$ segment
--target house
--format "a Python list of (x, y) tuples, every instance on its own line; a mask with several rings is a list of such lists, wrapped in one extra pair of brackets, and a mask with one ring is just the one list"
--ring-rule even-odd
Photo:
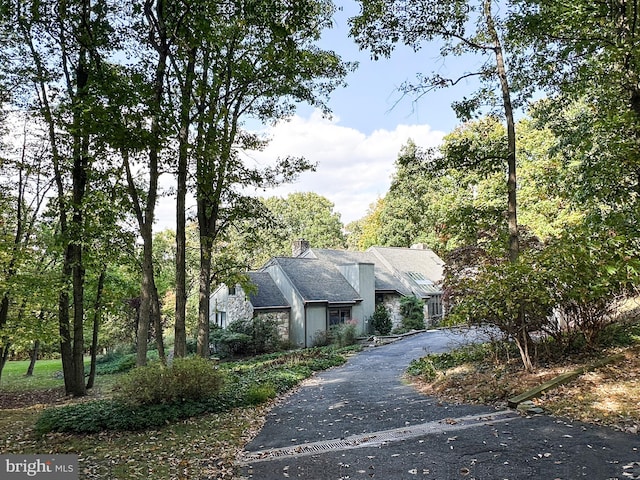
[(425, 319), (429, 326), (437, 324), (443, 315), (440, 283), (443, 273), (443, 262), (435, 253), (420, 243), (409, 248), (385, 247), (372, 247), (364, 252), (311, 248), (306, 240), (299, 240), (294, 243), (292, 257), (274, 257), (259, 270), (247, 274), (252, 287), (247, 293), (238, 284), (234, 287), (220, 286), (213, 292), (211, 300), (211, 321), (222, 327), (235, 320), (268, 314), (277, 317), (281, 337), (300, 347), (312, 346), (318, 334), (347, 321), (356, 322), (359, 333), (370, 333), (369, 322), (377, 304), (384, 304), (390, 313), (394, 326), (400, 325), (400, 298), (415, 295), (425, 301)]

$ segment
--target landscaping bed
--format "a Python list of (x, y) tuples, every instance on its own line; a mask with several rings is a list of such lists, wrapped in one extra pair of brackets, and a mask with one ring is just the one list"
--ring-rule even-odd
[[(639, 325), (630, 326), (631, 335), (629, 345), (615, 345), (601, 348), (596, 351), (577, 353), (558, 360), (541, 362), (533, 372), (525, 371), (516, 353), (495, 352), (495, 346), (483, 346), (469, 347), (449, 354), (428, 356), (413, 363), (409, 370), (409, 380), (422, 392), (450, 402), (491, 404), (505, 408), (509, 399), (567, 372), (583, 368), (587, 371), (568, 383), (549, 390), (533, 400), (534, 404), (549, 414), (593, 424), (603, 425), (630, 433), (638, 433), (640, 429), (640, 348)], [(590, 366), (608, 356), (614, 357), (612, 362), (592, 370)]]

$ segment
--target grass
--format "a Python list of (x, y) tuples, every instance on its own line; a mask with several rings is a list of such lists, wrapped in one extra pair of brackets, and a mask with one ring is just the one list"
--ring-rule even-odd
[(34, 369), (33, 375), (29, 377), (25, 376), (30, 362), (28, 360), (22, 361), (11, 361), (6, 364), (2, 372), (2, 376), (0, 382), (0, 389), (4, 391), (15, 391), (43, 389), (60, 387), (65, 385), (61, 375), (62, 369), (62, 364), (60, 359), (55, 360), (40, 360), (36, 362)]

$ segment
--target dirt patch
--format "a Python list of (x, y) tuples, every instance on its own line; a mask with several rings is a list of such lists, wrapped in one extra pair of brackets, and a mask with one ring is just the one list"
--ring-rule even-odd
[[(615, 362), (579, 376), (573, 381), (545, 393), (533, 401), (548, 413), (574, 420), (606, 426), (631, 433), (640, 433), (640, 349), (636, 347), (625, 351), (623, 357)], [(452, 402), (477, 403), (506, 406), (507, 399), (537, 386), (561, 374), (589, 365), (588, 359), (578, 359), (558, 365), (539, 368), (533, 373), (523, 371), (519, 361), (515, 360), (498, 365), (492, 362), (469, 363), (441, 372), (434, 381), (428, 382), (418, 377), (411, 377), (413, 384), (422, 392)]]
[(0, 409), (16, 409), (29, 407), (44, 404), (48, 405), (64, 403), (66, 399), (64, 387), (42, 390), (20, 391), (0, 391)]

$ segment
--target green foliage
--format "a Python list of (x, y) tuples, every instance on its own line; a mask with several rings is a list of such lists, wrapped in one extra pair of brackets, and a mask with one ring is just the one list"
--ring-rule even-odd
[(220, 371), (209, 361), (199, 357), (192, 358), (176, 358), (169, 367), (163, 365), (159, 362), (155, 362), (143, 367), (138, 367), (122, 379), (117, 397), (121, 402), (142, 405), (170, 404), (180, 402), (199, 401), (213, 397), (221, 390), (224, 378)]
[(348, 322), (334, 326), (330, 331), (332, 339), (332, 343), (339, 347), (345, 347), (353, 345), (357, 342), (357, 322), (353, 321), (348, 321)]
[(485, 360), (489, 357), (493, 357), (495, 361), (506, 354), (513, 354), (513, 350), (507, 342), (490, 342), (483, 344), (477, 344), (464, 346), (445, 353), (433, 354), (412, 361), (407, 369), (407, 373), (414, 376), (420, 376), (430, 381), (435, 379), (440, 373), (448, 369), (469, 363), (479, 362)]
[(274, 352), (280, 349), (282, 342), (279, 335), (278, 328), (278, 321), (277, 317), (269, 315), (263, 315), (250, 319), (243, 319), (235, 321), (228, 325), (226, 329), (219, 329), (213, 332), (211, 336), (220, 354), (227, 355), (257, 355)]
[(424, 317), (424, 302), (420, 299), (414, 296), (406, 296), (401, 298), (400, 303), (400, 312), (402, 316), (402, 326), (406, 331), (413, 330), (421, 330), (425, 328)]
[(183, 402), (168, 404), (140, 405), (133, 405), (114, 400), (99, 400), (45, 410), (36, 423), (35, 429), (37, 433), (42, 434), (53, 432), (63, 432), (81, 434), (102, 432), (108, 430), (140, 430), (159, 427), (167, 423), (209, 412), (223, 411), (226, 405), (214, 401), (192, 402)]
[(605, 347), (627, 347), (640, 344), (640, 323), (636, 322), (637, 323), (615, 323), (607, 326), (600, 331), (596, 339), (596, 343), (600, 346)]
[(378, 304), (371, 318), (372, 327), (375, 333), (381, 335), (388, 335), (391, 331), (393, 326), (390, 314), (386, 307), (382, 304)]
[(260, 199), (258, 207), (263, 218), (254, 215), (245, 220), (237, 231), (230, 232), (224, 243), (224, 252), (232, 252), (234, 257), (242, 259), (245, 266), (259, 267), (273, 256), (291, 255), (293, 241), (304, 237), (314, 248), (344, 248), (346, 241), (339, 213), (334, 212), (334, 204), (324, 197), (312, 192), (292, 193), (285, 197), (271, 197)]
[[(98, 356), (96, 360), (96, 373), (99, 375), (106, 375), (127, 372), (134, 368), (136, 365), (136, 357), (135, 353), (127, 353), (127, 348), (118, 348), (106, 354)], [(157, 350), (149, 350), (147, 356), (148, 359), (152, 361), (159, 359), (158, 352)], [(86, 372), (88, 372), (88, 367), (85, 367)]]
[[(202, 359), (180, 359), (186, 362), (173, 373), (167, 368), (156, 364), (135, 369), (142, 372), (137, 376), (128, 377), (131, 383), (126, 391), (141, 398), (135, 403), (126, 398), (124, 389), (115, 400), (102, 400), (82, 403), (45, 410), (36, 423), (36, 431), (41, 434), (50, 432), (93, 433), (109, 430), (140, 430), (161, 426), (167, 423), (202, 414), (227, 411), (237, 407), (248, 407), (267, 401), (292, 388), (316, 371), (325, 369), (345, 363), (345, 358), (334, 350), (325, 348), (266, 355), (240, 362), (232, 362), (221, 364), (218, 371), (213, 369), (211, 364)], [(199, 383), (208, 381), (202, 375), (210, 375), (215, 377), (212, 381), (215, 391), (202, 392)], [(166, 396), (150, 383), (154, 380), (165, 385), (169, 391)], [(138, 380), (144, 383), (137, 388), (142, 392), (137, 392), (133, 382)], [(153, 396), (161, 403), (147, 403)], [(224, 377), (226, 382), (220, 389), (219, 379)], [(185, 388), (175, 384), (177, 382), (186, 382)]]
[(277, 393), (276, 389), (273, 385), (269, 384), (265, 384), (261, 385), (254, 385), (248, 388), (246, 395), (247, 401), (250, 405), (258, 405), (276, 397)]

